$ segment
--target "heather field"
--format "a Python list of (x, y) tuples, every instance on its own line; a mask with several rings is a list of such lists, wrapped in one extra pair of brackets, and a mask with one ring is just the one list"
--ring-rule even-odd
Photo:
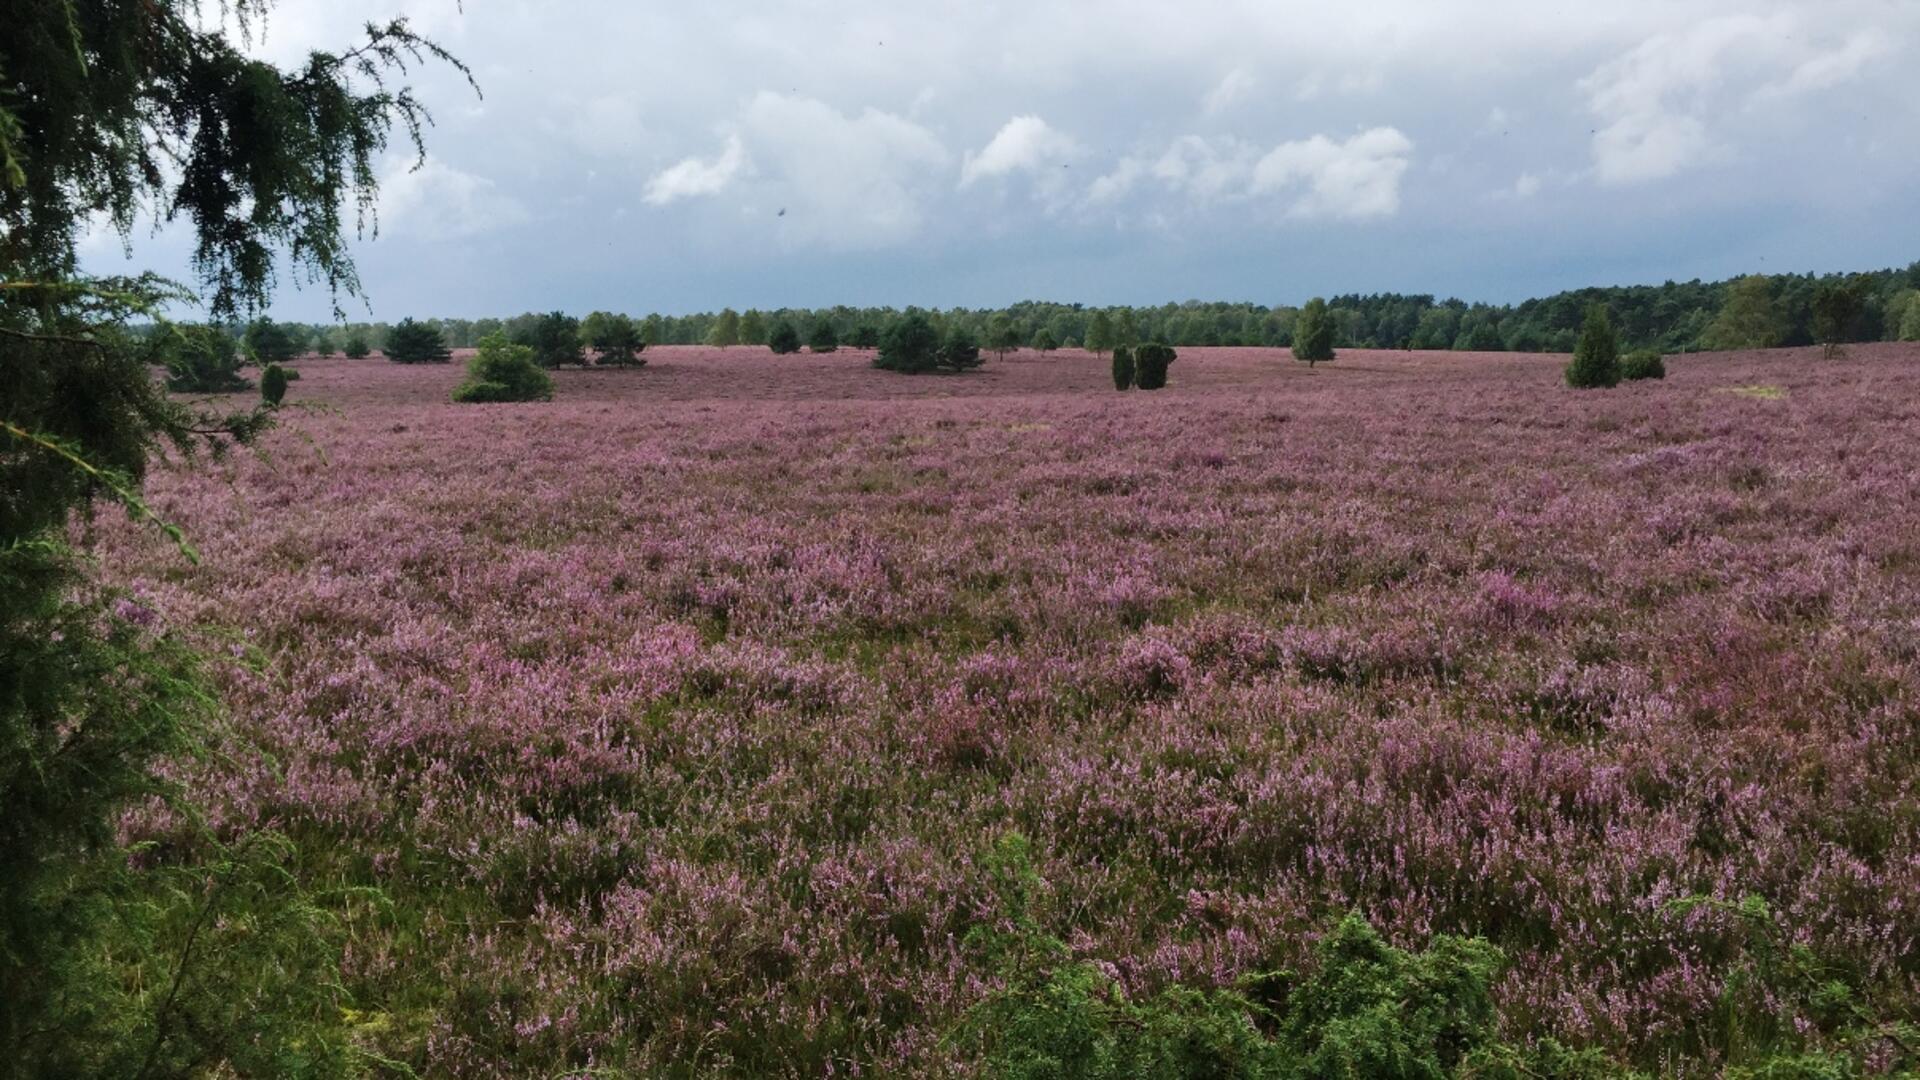
[[(1116, 394), (1102, 360), (1020, 353), (969, 376), (894, 377), (856, 353), (776, 358), (759, 349), (656, 348), (642, 371), (558, 371), (552, 404), (452, 406), (461, 368), (307, 359), (289, 401), (305, 404), (253, 454), (154, 475), (147, 494), (206, 556), (193, 568), (151, 532), (102, 511), (91, 543), (137, 617), (187, 629), (210, 650), (231, 712), (220, 753), (173, 767), (223, 828), (277, 827), (297, 844), (293, 873), (340, 917), (344, 982), (363, 1047), (425, 1075), (948, 1075), (981, 1069), (971, 1017), (1013, 978), (1007, 935), (1046, 934), (1135, 996), (1242, 986), (1257, 973), (1312, 970), (1316, 942), (1354, 910), (1396, 945), (1419, 950), (1438, 934), (1482, 935), (1505, 955), (1492, 991), (1501, 1036), (1520, 1046), (1551, 1037), (1660, 1074), (1713, 1075), (1740, 1046), (1732, 1015), (1760, 1014), (1813, 1047), (1839, 1042), (1868, 1070), (1897, 1060), (1920, 990), (1920, 345), (1863, 345), (1829, 363), (1815, 349), (1673, 357), (1668, 378), (1587, 394), (1563, 387), (1560, 356), (1350, 351), (1312, 372), (1277, 349), (1182, 349), (1165, 392)], [(1836, 990), (1804, 999), (1769, 982), (1786, 955)], [(169, 840), (178, 824), (152, 806), (126, 819), (129, 838)]]

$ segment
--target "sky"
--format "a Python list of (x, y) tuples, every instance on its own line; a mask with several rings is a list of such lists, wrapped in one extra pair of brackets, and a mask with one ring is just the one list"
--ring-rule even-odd
[[(279, 63), (350, 44), (363, 23), (401, 14), (471, 64), (483, 97), (448, 70), (419, 69), (412, 84), (435, 112), (424, 164), (395, 148), (383, 162), (377, 228), (353, 247), (368, 297), (345, 304), (350, 318), (506, 315), (528, 310), (656, 312), (846, 305), (999, 306), (1025, 299), (1133, 305), (1197, 299), (1297, 304), (1314, 295), (1398, 290), (1504, 303), (1585, 285), (1904, 266), (1920, 258), (1920, 0), (1351, 0), (1338, 4), (1289, 0), (813, 0), (677, 3), (612, 0), (281, 0), (250, 49)], [(186, 276), (187, 237), (177, 224), (136, 230), (130, 267), (114, 234), (96, 228), (82, 246), (89, 270), (153, 269)], [(273, 304), (277, 318), (325, 321), (333, 307), (324, 290), (294, 290), (290, 277)]]

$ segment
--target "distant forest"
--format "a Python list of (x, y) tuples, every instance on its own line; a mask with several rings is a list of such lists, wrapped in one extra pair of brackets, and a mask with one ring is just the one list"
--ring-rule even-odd
[[(1864, 294), (1859, 316), (1845, 338), (1853, 341), (1920, 340), (1920, 261), (1906, 268), (1847, 275), (1756, 275), (1727, 281), (1585, 288), (1513, 305), (1491, 305), (1417, 294), (1350, 294), (1327, 298), (1338, 347), (1434, 350), (1571, 352), (1588, 305), (1605, 304), (1626, 348), (1679, 352), (1814, 344), (1812, 297), (1822, 284), (1849, 286)], [(1077, 347), (1118, 343), (1161, 341), (1178, 346), (1291, 346), (1299, 307), (1194, 301), (1153, 307), (1101, 307), (1032, 301), (1001, 309), (951, 309), (929, 312), (937, 326), (964, 325), (986, 340), (1003, 314), (1018, 345)], [(836, 308), (731, 311), (677, 316), (635, 315), (647, 344), (765, 344), (772, 328), (788, 322), (806, 336), (824, 320), (842, 343), (859, 341), (863, 330), (878, 332), (903, 313), (895, 308)], [(531, 313), (508, 318), (430, 319), (452, 347), (471, 347), (491, 331), (524, 332), (542, 316)], [(388, 323), (311, 326), (308, 340), (337, 351), (356, 333), (378, 349), (385, 341)]]

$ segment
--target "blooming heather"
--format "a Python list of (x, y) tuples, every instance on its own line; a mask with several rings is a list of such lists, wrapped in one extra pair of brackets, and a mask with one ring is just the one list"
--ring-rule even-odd
[[(1812, 365), (1809, 351), (1681, 357), (1666, 378), (1590, 395), (1565, 389), (1556, 357), (1352, 352), (1312, 373), (1271, 350), (1183, 349), (1177, 382), (1159, 395), (1115, 395), (1104, 363), (1021, 354), (966, 377), (899, 380), (855, 357), (662, 347), (644, 371), (557, 371), (554, 403), (473, 410), (447, 404), (458, 370), (318, 360), (303, 365), (302, 400), (332, 407), (290, 418), (264, 454), (155, 476), (150, 499), (206, 556), (196, 569), (132, 524), (101, 519), (95, 542), (149, 618), (189, 629), (219, 656), (231, 752), (175, 766), (218, 824), (275, 824), (296, 841), (310, 886), (377, 886), (390, 903), (343, 900), (346, 981), (367, 1048), (436, 1076), (559, 1075), (586, 1069), (945, 1075), (975, 1067), (948, 1033), (999, 984), (969, 931), (1001, 921), (985, 857), (1003, 834), (1029, 838), (1041, 927), (1135, 993), (1305, 964), (1316, 939), (1351, 909), (1409, 948), (1440, 932), (1486, 936), (1509, 961), (1494, 990), (1503, 1038), (1555, 1038), (1667, 1072), (1712, 1074), (1715, 1006), (1741, 960), (1724, 909), (1671, 900), (1764, 896), (1792, 933), (1886, 1016), (1913, 1016), (1920, 985), (1920, 347), (1868, 344), (1843, 365)], [(168, 817), (143, 810), (125, 822), (130, 838), (166, 838)]]

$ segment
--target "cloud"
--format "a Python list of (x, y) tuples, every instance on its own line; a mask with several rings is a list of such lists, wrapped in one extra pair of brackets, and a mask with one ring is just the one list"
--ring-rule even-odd
[(1034, 115), (1022, 115), (1010, 119), (978, 155), (969, 152), (962, 163), (960, 185), (963, 189), (982, 179), (1006, 176), (1015, 172), (1037, 173), (1060, 165), (1079, 155), (1081, 147), (1071, 137), (1049, 126), (1044, 119)]
[(460, 239), (515, 226), (531, 220), (531, 215), (521, 202), (499, 189), (493, 180), (460, 170), (431, 155), (417, 170), (398, 163), (382, 178), (378, 206), (379, 222), (382, 234), (438, 241)]
[(1765, 16), (1735, 15), (1704, 20), (1680, 30), (1657, 34), (1599, 67), (1579, 84), (1592, 112), (1603, 124), (1592, 136), (1592, 157), (1600, 183), (1618, 185), (1664, 179), (1727, 155), (1728, 149), (1709, 123), (1709, 117), (1724, 117), (1738, 107), (1825, 90), (1858, 78), (1870, 63), (1893, 50), (1883, 34), (1863, 30), (1832, 48), (1809, 47), (1801, 18), (1790, 11)]
[(896, 115), (870, 108), (849, 116), (818, 100), (763, 91), (753, 99), (741, 117), (740, 128), (765, 183), (763, 194), (788, 211), (781, 221), (787, 243), (848, 250), (892, 246), (913, 237), (923, 225), (926, 205), (937, 191), (937, 178), (951, 166), (951, 154), (929, 130)]
[(1205, 96), (1202, 101), (1203, 112), (1209, 115), (1215, 115), (1226, 111), (1243, 101), (1250, 95), (1257, 83), (1254, 77), (1241, 68), (1235, 68), (1227, 73)]
[(1356, 221), (1389, 217), (1400, 209), (1400, 186), (1413, 149), (1412, 141), (1394, 127), (1376, 127), (1338, 143), (1321, 134), (1306, 140), (1285, 143), (1271, 151), (1255, 167), (1252, 184), (1255, 194), (1300, 191), (1289, 211), (1291, 216)]
[(649, 180), (643, 196), (644, 202), (656, 206), (664, 206), (682, 199), (715, 195), (725, 189), (748, 165), (744, 144), (737, 135), (730, 135), (721, 154), (710, 161), (691, 156), (658, 173)]

